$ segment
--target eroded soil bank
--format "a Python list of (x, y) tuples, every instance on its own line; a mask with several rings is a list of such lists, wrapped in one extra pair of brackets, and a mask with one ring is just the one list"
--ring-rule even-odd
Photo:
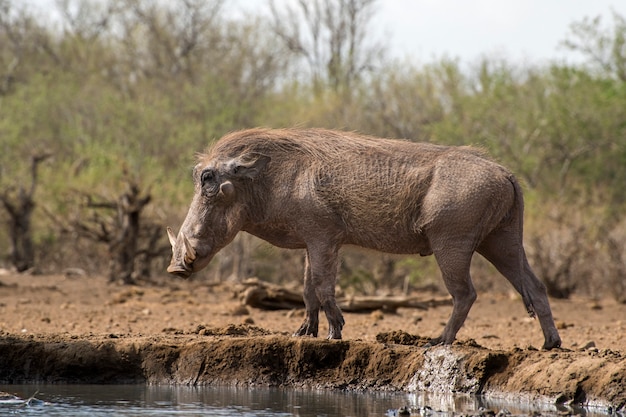
[(0, 339), (0, 376), (3, 383), (46, 382), (73, 383), (120, 383), (143, 382), (158, 384), (238, 384), (368, 390), (388, 390), (481, 393), (488, 394), (515, 393), (559, 403), (590, 403), (622, 410), (626, 402), (626, 358), (617, 351), (570, 351), (544, 352), (530, 349), (493, 350), (478, 346), (473, 342), (458, 343), (449, 347), (423, 348), (424, 339), (400, 331), (380, 334), (377, 342), (357, 341), (329, 341), (272, 334), (255, 326), (239, 325), (205, 330), (208, 335), (175, 335), (164, 337), (91, 336), (79, 339), (50, 336), (29, 337), (4, 335)]
[[(92, 277), (4, 275), (0, 280), (0, 383), (50, 382), (59, 383), (243, 384), (366, 390), (387, 390), (483, 393), (489, 395), (515, 395), (561, 403), (589, 403), (624, 411), (626, 403), (626, 342), (624, 338), (626, 307), (608, 300), (586, 300), (552, 301), (554, 313), (564, 341), (563, 349), (547, 352), (535, 349), (543, 343), (538, 323), (525, 317), (523, 306), (519, 300), (506, 294), (481, 294), (459, 336), (460, 342), (448, 347), (423, 348), (427, 337), (437, 335), (450, 312), (450, 307), (444, 305), (423, 310), (401, 309), (393, 313), (379, 311), (369, 314), (346, 314), (345, 341), (288, 337), (302, 319), (302, 311), (266, 311), (243, 307), (232, 286), (209, 287), (200, 283), (177, 281), (173, 284), (124, 287), (109, 284), (102, 278)], [(425, 298), (443, 295), (424, 294)]]

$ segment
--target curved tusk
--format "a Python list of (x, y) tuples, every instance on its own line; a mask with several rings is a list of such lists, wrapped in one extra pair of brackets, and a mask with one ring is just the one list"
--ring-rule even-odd
[(187, 237), (183, 234), (183, 243), (184, 241), (186, 251), (185, 252), (185, 262), (191, 264), (195, 260), (197, 255), (195, 250), (192, 246)]
[(173, 231), (170, 227), (167, 227), (167, 232), (170, 244), (171, 244), (172, 248), (174, 248), (176, 244), (176, 237)]

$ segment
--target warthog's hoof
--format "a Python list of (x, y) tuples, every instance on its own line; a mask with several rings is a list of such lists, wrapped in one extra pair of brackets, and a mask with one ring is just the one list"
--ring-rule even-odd
[(452, 344), (450, 343), (446, 343), (443, 341), (443, 337), (439, 336), (441, 337), (431, 338), (426, 344), (421, 347), (426, 348), (430, 348), (436, 346), (448, 344)]
[(299, 337), (302, 336), (306, 336), (317, 337), (318, 335), (318, 325), (316, 324), (312, 324), (309, 320), (305, 320), (303, 324), (300, 327), (300, 328), (293, 333), (293, 336)]
[(543, 346), (542, 345), (542, 350), (550, 350), (552, 349), (561, 347), (561, 340), (558, 336), (554, 339), (550, 340), (546, 340)]
[(329, 331), (327, 339), (330, 340), (338, 340), (342, 339), (342, 335), (341, 330), (331, 328)]

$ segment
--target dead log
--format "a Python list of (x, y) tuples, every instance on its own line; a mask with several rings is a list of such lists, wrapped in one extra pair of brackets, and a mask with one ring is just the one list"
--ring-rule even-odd
[(255, 278), (252, 278), (245, 281), (240, 285), (244, 288), (240, 292), (240, 299), (243, 304), (252, 307), (266, 310), (297, 309), (305, 307), (303, 299), (302, 293), (273, 284), (262, 282)]
[(336, 301), (343, 312), (370, 312), (380, 310), (390, 312), (395, 312), (399, 308), (414, 308), (424, 310), (428, 310), (428, 306), (425, 302), (419, 301), (414, 297), (398, 296), (352, 296), (354, 297), (341, 298)]
[[(285, 287), (260, 281), (256, 278), (252, 278), (243, 282), (237, 289), (242, 304), (255, 308), (267, 310), (292, 309), (304, 308), (304, 303), (301, 291), (292, 290)], [(380, 310), (388, 312), (396, 312), (398, 308), (409, 308), (426, 310), (434, 307), (453, 304), (450, 297), (423, 299), (405, 296), (353, 296), (337, 298), (337, 303), (344, 312), (365, 313)]]
[(398, 308), (411, 308), (424, 310), (441, 306), (452, 306), (452, 299), (448, 296), (424, 299), (419, 297), (401, 296), (355, 296), (353, 297), (338, 298), (337, 302), (339, 306), (343, 311), (348, 312), (365, 313), (380, 310), (395, 313)]

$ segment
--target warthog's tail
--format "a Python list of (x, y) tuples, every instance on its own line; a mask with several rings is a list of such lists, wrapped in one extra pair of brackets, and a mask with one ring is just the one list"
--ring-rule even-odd
[(511, 214), (513, 217), (517, 216), (518, 226), (519, 249), (521, 252), (519, 269), (520, 267), (520, 275), (521, 279), (519, 285), (519, 291), (522, 297), (523, 302), (530, 317), (535, 319), (536, 313), (527, 285), (531, 282), (527, 278), (527, 274), (533, 274), (529, 267), (523, 245), (524, 201), (522, 188), (518, 181), (513, 174), (508, 177), (514, 189), (514, 207)]

